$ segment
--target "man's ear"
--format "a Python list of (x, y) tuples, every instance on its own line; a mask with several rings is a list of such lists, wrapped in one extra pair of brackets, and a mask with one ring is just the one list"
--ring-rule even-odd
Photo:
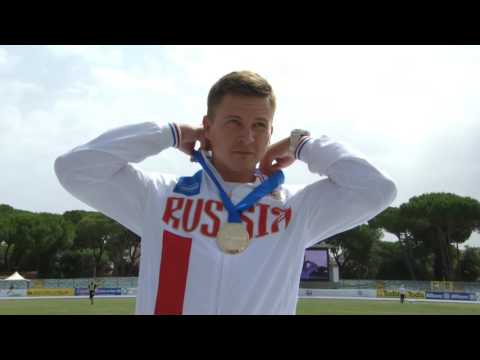
[(209, 132), (211, 125), (210, 121), (207, 115), (206, 114), (203, 118), (202, 123), (204, 131), (204, 134), (205, 138), (209, 139)]

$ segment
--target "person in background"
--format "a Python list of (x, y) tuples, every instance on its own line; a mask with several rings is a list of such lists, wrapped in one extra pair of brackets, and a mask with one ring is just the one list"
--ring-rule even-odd
[(94, 298), (97, 286), (97, 285), (93, 280), (89, 283), (88, 288), (89, 292), (89, 296), (92, 306), (94, 303)]
[(406, 294), (406, 290), (404, 284), (402, 284), (399, 289), (400, 297), (400, 302), (403, 303), (404, 303), (405, 298)]

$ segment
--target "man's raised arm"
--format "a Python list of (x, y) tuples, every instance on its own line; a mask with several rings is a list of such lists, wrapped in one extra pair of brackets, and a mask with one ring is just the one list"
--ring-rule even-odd
[(106, 132), (86, 144), (76, 147), (55, 160), (55, 172), (62, 186), (76, 198), (117, 221), (141, 236), (141, 220), (149, 186), (162, 186), (161, 182), (152, 183), (151, 179), (132, 163), (138, 163), (149, 157), (157, 154), (168, 147), (178, 147), (180, 140), (180, 129), (173, 123), (160, 126), (155, 123), (148, 122), (120, 127)]

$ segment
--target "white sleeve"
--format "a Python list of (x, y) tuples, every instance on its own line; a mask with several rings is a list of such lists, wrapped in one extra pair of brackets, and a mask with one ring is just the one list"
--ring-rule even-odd
[(305, 247), (311, 246), (336, 234), (353, 228), (366, 222), (387, 208), (394, 200), (397, 192), (395, 183), (390, 177), (370, 163), (361, 153), (333, 140), (326, 136), (316, 139), (307, 138), (298, 145), (296, 153), (297, 158), (305, 162), (308, 166), (310, 171), (325, 177), (299, 191), (289, 201), (296, 218), (301, 224), (296, 228), (302, 232), (301, 237)]
[(150, 156), (155, 155), (167, 148), (178, 144), (180, 140), (180, 133), (178, 127), (174, 124), (159, 126), (154, 123), (144, 123), (126, 126), (108, 131), (84, 145), (79, 146), (56, 159), (54, 167), (57, 176), (62, 186), (76, 198), (117, 221), (142, 237), (141, 225), (148, 190), (153, 180), (148, 175), (131, 163), (138, 163)]

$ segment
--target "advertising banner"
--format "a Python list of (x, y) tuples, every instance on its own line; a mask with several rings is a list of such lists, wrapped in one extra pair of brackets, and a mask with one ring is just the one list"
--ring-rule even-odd
[[(120, 288), (97, 288), (95, 292), (95, 295), (122, 295), (122, 289)], [(89, 292), (88, 288), (75, 288), (75, 296), (88, 296)]]
[(27, 289), (0, 289), (0, 297), (23, 297), (27, 296)]
[[(381, 298), (382, 297), (394, 297), (399, 298), (400, 294), (398, 290), (389, 290), (378, 288), (377, 289), (377, 297)], [(407, 290), (406, 293), (406, 298), (423, 299), (425, 298), (425, 292), (421, 291), (415, 291)]]
[(33, 288), (27, 290), (27, 295), (30, 296), (74, 296), (74, 289), (72, 288)]
[(136, 297), (137, 293), (137, 288), (122, 288), (121, 291), (122, 295), (135, 295)]
[(449, 300), (455, 300), (476, 301), (477, 297), (475, 293), (454, 292), (436, 291), (427, 291), (425, 297), (428, 299)]

